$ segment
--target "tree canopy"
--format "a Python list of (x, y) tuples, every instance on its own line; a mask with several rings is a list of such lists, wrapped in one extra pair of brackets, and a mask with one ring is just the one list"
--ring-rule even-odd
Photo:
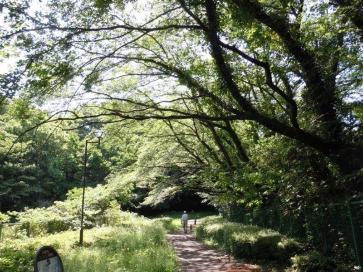
[[(359, 19), (362, 11), (360, 1), (209, 1), (70, 1), (39, 3), (36, 9), (24, 1), (4, 3), (2, 8), (9, 25), (1, 33), (6, 48), (15, 46), (22, 49), (20, 65), (16, 72), (25, 78), (18, 83), (29, 96), (37, 98), (56, 94), (65, 88), (76, 96), (81, 92), (89, 94), (89, 98), (116, 102), (106, 107), (101, 103), (90, 106), (98, 109), (97, 116), (106, 117), (112, 115), (124, 119), (161, 119), (172, 120), (191, 119), (200, 121), (210, 127), (227, 126), (232, 122), (251, 121), (273, 132), (298, 141), (328, 157), (347, 174), (362, 168), (362, 147), (360, 142), (361, 128), (356, 112), (361, 106), (362, 55), (361, 49), (362, 25)], [(79, 116), (75, 111), (70, 118), (91, 118), (92, 114)], [(129, 105), (129, 109), (125, 111), (118, 108), (120, 103)], [(116, 88), (106, 82), (120, 82)], [(3, 77), (3, 82), (9, 82), (9, 77)], [(243, 144), (239, 147), (242, 155)]]
[[(354, 175), (362, 168), (363, 160), (362, 136), (362, 42), (362, 1), (258, 1), (254, 0), (218, 1), (209, 0), (201, 1), (70, 1), (38, 1), (5, 1), (1, 6), (4, 23), (1, 31), (2, 51), (4, 56), (16, 53), (18, 62), (15, 70), (1, 76), (2, 96), (9, 99), (16, 94), (24, 99), (43, 104), (50, 112), (37, 119), (39, 124), (60, 121), (76, 128), (112, 124), (118, 133), (125, 122), (153, 120), (146, 127), (158, 126), (159, 140), (150, 142), (146, 157), (154, 150), (157, 160), (166, 156), (157, 149), (158, 144), (172, 152), (176, 145), (182, 157), (187, 155), (189, 163), (168, 171), (171, 176), (195, 178), (195, 173), (213, 173), (204, 186), (195, 181), (200, 192), (233, 192), (238, 200), (241, 196), (233, 181), (243, 179), (261, 182), (262, 177), (250, 178), (259, 171), (262, 155), (277, 152), (278, 157), (301, 157), (297, 161), (315, 160), (316, 165), (306, 166), (334, 187), (338, 175)], [(267, 164), (261, 174), (272, 172), (276, 179), (276, 171), (295, 172), (281, 162), (274, 166), (263, 159)], [(129, 161), (130, 165), (141, 159), (143, 150), (136, 147), (135, 152), (140, 153)], [(259, 192), (264, 185), (246, 182), (252, 191)], [(165, 137), (173, 140), (168, 143), (160, 139)], [(121, 155), (110, 147), (110, 153)], [(214, 184), (221, 182), (220, 188)]]
[[(2, 45), (1, 52), (4, 56), (16, 53), (18, 61), (16, 69), (0, 77), (3, 101), (18, 96), (25, 100), (43, 105), (49, 113), (43, 114), (38, 123), (45, 124), (59, 121), (76, 130), (106, 125), (106, 130), (112, 130), (112, 142), (104, 151), (114, 168), (128, 167), (137, 182), (138, 193), (148, 188), (146, 203), (157, 203), (181, 190), (191, 190), (220, 205), (233, 201), (259, 205), (274, 200), (296, 207), (326, 198), (350, 197), (360, 192), (361, 171), (363, 163), (362, 130), (362, 1), (289, 0), (279, 1), (260, 0), (122, 1), (83, 0), (49, 1), (44, 2), (30, 1), (4, 1), (1, 5), (4, 23), (0, 33)], [(77, 138), (87, 134), (87, 129), (78, 133)], [(128, 148), (131, 153), (123, 154), (123, 148)], [(126, 136), (131, 130), (134, 136)]]

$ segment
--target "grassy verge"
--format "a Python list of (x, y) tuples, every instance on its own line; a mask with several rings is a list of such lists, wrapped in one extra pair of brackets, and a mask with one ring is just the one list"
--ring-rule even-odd
[(33, 260), (36, 250), (43, 245), (50, 245), (55, 247), (60, 254), (64, 263), (65, 271), (70, 272), (88, 272), (127, 271), (144, 272), (148, 271), (163, 272), (172, 272), (177, 271), (177, 260), (172, 248), (168, 246), (165, 235), (165, 231), (162, 225), (158, 222), (127, 213), (123, 213), (123, 219), (118, 222), (118, 224), (112, 227), (104, 227), (91, 229), (85, 231), (85, 246), (81, 248), (78, 245), (78, 231), (70, 231), (39, 237), (10, 240), (5, 240), (1, 242), (0, 249), (0, 271), (5, 272), (13, 272), (18, 271), (24, 272), (33, 271)]
[[(206, 244), (224, 250), (238, 259), (242, 259), (256, 262), (265, 266), (270, 266), (271, 271), (281, 271), (282, 267), (286, 267), (289, 263), (291, 257), (301, 251), (301, 245), (295, 240), (287, 237), (275, 231), (254, 226), (230, 222), (218, 216), (211, 216), (203, 219), (196, 229), (196, 236)], [(273, 266), (278, 268), (273, 269)]]

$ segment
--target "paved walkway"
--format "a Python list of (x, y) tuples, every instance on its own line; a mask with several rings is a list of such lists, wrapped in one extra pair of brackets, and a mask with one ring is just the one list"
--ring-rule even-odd
[(181, 272), (260, 272), (261, 270), (258, 266), (249, 264), (243, 264), (237, 263), (222, 252), (205, 247), (202, 243), (196, 240), (193, 235), (181, 233), (169, 234), (168, 239), (175, 249), (181, 265)]

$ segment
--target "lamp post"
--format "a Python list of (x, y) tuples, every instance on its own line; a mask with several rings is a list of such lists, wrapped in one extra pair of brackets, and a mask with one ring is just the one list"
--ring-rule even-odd
[(85, 146), (84, 159), (84, 165), (83, 184), (82, 198), (81, 215), (81, 219), (80, 234), (79, 243), (81, 247), (83, 244), (83, 238), (84, 226), (83, 228), (84, 222), (84, 215), (85, 195), (86, 179), (87, 169), (88, 149), (88, 144), (98, 144), (98, 146), (100, 145), (101, 137), (100, 133), (99, 135), (97, 135), (98, 141), (86, 140)]

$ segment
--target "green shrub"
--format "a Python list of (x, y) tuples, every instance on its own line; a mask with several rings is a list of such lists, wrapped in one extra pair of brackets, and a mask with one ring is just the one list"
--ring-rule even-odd
[(263, 236), (258, 234), (254, 235), (248, 234), (250, 235), (244, 235), (242, 236), (237, 234), (233, 236), (232, 243), (232, 251), (231, 249), (233, 255), (239, 258), (245, 258), (268, 259), (281, 259), (277, 247), (282, 238), (280, 234), (272, 234), (267, 235)]
[(112, 201), (110, 204), (110, 207), (105, 210), (103, 219), (101, 222), (103, 221), (106, 225), (110, 226), (114, 226), (121, 225), (122, 223), (123, 218), (122, 217), (119, 205), (116, 201)]
[(0, 212), (0, 224), (5, 223), (7, 223), (9, 221), (10, 217), (9, 215), (5, 214)]
[(288, 260), (292, 255), (298, 253), (302, 251), (302, 245), (294, 239), (283, 236), (283, 237), (277, 245), (277, 251), (280, 257), (278, 258)]
[(158, 223), (162, 225), (164, 229), (168, 232), (174, 232), (178, 229), (178, 225), (175, 223), (175, 219), (174, 219), (170, 217), (162, 217), (151, 220), (155, 223), (158, 224)]
[(47, 208), (43, 208), (29, 209), (22, 212), (17, 213), (13, 212), (12, 215), (16, 217), (17, 221), (20, 225), (20, 229), (21, 229), (27, 232), (27, 234), (33, 237), (43, 235), (49, 233), (55, 233), (67, 230), (74, 228), (73, 222), (75, 221), (75, 216), (65, 213), (59, 212), (54, 206)]
[(288, 238), (275, 231), (265, 229), (255, 226), (229, 222), (219, 216), (206, 217), (197, 227), (196, 235), (199, 240), (207, 240), (212, 243), (225, 250), (237, 258), (249, 258), (270, 260), (287, 261), (300, 250), (301, 246), (297, 241)]
[[(21, 212), (12, 212), (8, 213), (20, 224), (20, 231), (25, 231), (28, 235), (33, 237), (70, 230), (79, 229), (80, 225), (80, 206), (81, 200), (80, 196), (76, 190), (71, 190), (66, 201), (56, 201), (52, 206), (45, 208), (26, 209)], [(92, 199), (91, 204), (87, 204), (85, 208), (84, 221), (84, 226), (87, 230), (96, 226), (105, 225), (115, 226), (123, 223), (123, 219), (120, 213), (120, 204), (114, 200), (105, 205), (104, 199)], [(8, 220), (8, 218), (0, 215), (0, 219)], [(129, 213), (126, 217), (130, 216)]]
[(333, 258), (321, 255), (318, 251), (311, 251), (303, 255), (297, 255), (291, 258), (293, 271), (300, 272), (317, 272), (315, 271), (324, 272), (347, 272), (352, 271), (352, 268), (344, 264), (337, 264)]

